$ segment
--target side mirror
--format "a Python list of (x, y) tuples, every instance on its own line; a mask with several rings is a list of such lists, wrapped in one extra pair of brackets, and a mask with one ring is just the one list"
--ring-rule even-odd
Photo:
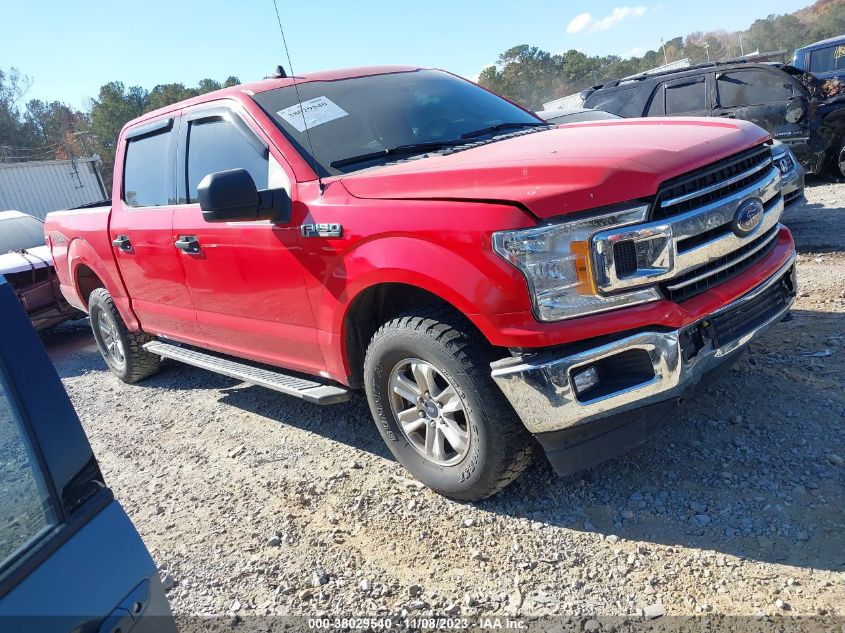
[(203, 218), (209, 222), (271, 220), (282, 225), (290, 221), (291, 200), (287, 191), (283, 189), (257, 190), (254, 180), (246, 170), (240, 168), (207, 174), (198, 185), (198, 197)]
[(789, 100), (785, 113), (785, 118), (788, 123), (797, 123), (802, 119), (805, 113), (805, 108), (803, 100), (801, 97), (791, 97)]

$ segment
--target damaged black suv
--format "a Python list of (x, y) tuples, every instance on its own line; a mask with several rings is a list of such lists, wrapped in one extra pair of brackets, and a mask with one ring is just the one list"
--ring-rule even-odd
[(763, 127), (776, 139), (787, 145), (809, 173), (826, 173), (838, 178), (845, 178), (845, 84), (836, 80), (823, 80), (791, 66), (774, 63), (752, 63), (745, 61), (708, 63), (660, 73), (637, 75), (592, 88), (584, 92), (585, 107), (603, 110), (625, 117), (682, 116), (707, 116), (744, 119)]

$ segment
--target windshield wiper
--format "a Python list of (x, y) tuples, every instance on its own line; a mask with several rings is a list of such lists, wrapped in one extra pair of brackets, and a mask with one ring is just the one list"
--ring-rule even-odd
[(330, 166), (334, 168), (339, 168), (360, 162), (368, 161), (390, 156), (409, 155), (466, 144), (460, 139), (451, 140), (408, 144), (336, 160), (331, 162)]
[(549, 126), (550, 124), (546, 122), (520, 122), (522, 123), (512, 122), (508, 123), (506, 122), (462, 134), (459, 138), (464, 139), (468, 139), (509, 129), (514, 129), (526, 127), (534, 127)]

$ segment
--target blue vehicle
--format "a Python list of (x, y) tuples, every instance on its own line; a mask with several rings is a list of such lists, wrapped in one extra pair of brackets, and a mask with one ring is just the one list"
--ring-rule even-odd
[(796, 50), (792, 65), (806, 72), (810, 72), (819, 78), (824, 80), (834, 78), (845, 80), (845, 35), (835, 37), (814, 43)]
[(92, 632), (124, 633), (173, 632), (177, 631), (154, 561), (127, 515), (106, 485), (81, 424), (43, 346), (4, 277), (0, 276), (0, 483), (0, 629), (3, 633)]

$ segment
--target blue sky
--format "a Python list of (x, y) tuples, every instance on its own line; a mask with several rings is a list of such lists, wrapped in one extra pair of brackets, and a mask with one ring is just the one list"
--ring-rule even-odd
[[(811, 4), (811, 0), (709, 0), (705, 3), (598, 0), (587, 2), (492, 0), (429, 0), (420, 3), (397, 0), (338, 0), (304, 1), (278, 0), (295, 71), (378, 64), (409, 64), (444, 68), (471, 78), (509, 47), (526, 42), (554, 53), (576, 48), (588, 54), (628, 54), (658, 47), (660, 39), (702, 30), (747, 28), (753, 20), (774, 13), (786, 13)], [(2, 10), (5, 26), (0, 42), (0, 68), (16, 67), (34, 81), (27, 97), (63, 101), (82, 108), (89, 97), (96, 97), (100, 84), (113, 80), (150, 88), (159, 83), (181, 82), (191, 86), (206, 76), (220, 80), (232, 74), (244, 81), (259, 79), (280, 62), (286, 66), (272, 0), (148, 0), (141, 2), (86, 0), (5, 1)], [(689, 11), (690, 4), (708, 7), (704, 13)]]

